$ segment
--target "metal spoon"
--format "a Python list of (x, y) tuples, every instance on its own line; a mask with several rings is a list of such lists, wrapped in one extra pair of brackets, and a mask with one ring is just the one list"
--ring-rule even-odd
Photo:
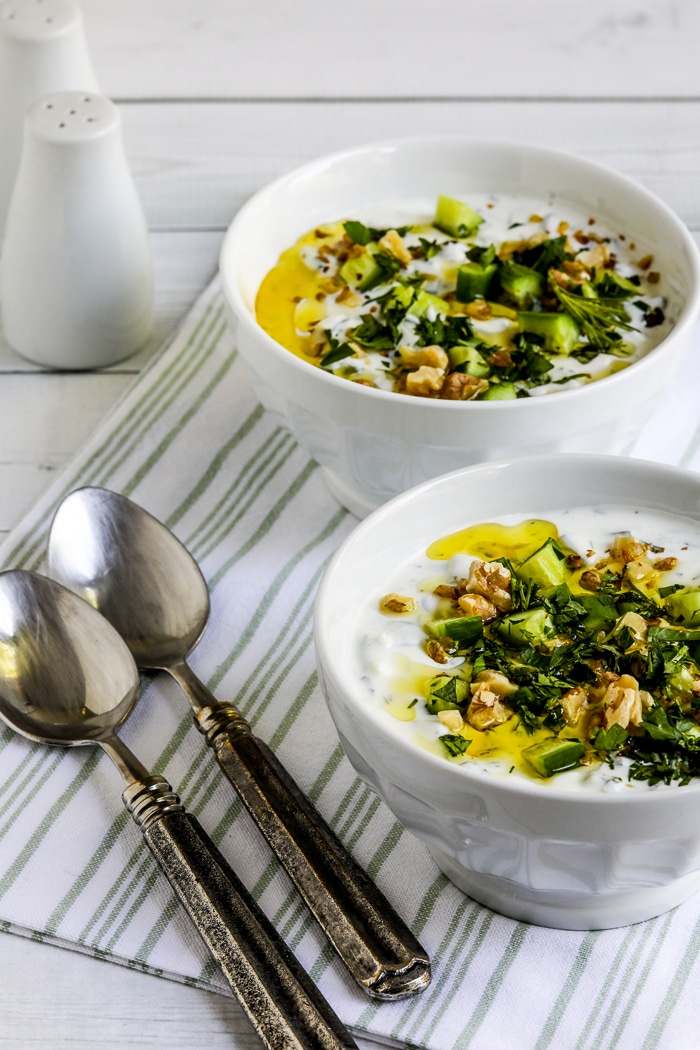
[(0, 574), (0, 717), (18, 733), (43, 743), (68, 745), (97, 744), (109, 755), (127, 783), (122, 798), (151, 850), (227, 978), (232, 989), (264, 1043), (271, 1050), (349, 1050), (357, 1045), (194, 817), (186, 813), (166, 779), (150, 773), (116, 735), (116, 729), (127, 719), (139, 695), (139, 676), (132, 655), (115, 630), (93, 608), (60, 585), (38, 574), (17, 571)]
[(185, 662), (205, 629), (209, 614), (209, 599), (205, 581), (193, 557), (164, 525), (130, 500), (109, 490), (89, 487), (73, 491), (58, 508), (52, 524), (48, 546), (49, 574), (93, 604), (122, 635), (140, 668), (166, 670), (178, 681), (194, 710), (195, 724), (213, 749), (222, 770), (239, 795), (348, 968), (363, 989), (375, 998), (395, 1000), (419, 992), (430, 983), (430, 962), (426, 952), (383, 895), (347, 851), (276, 758), (233, 705), (217, 701)]

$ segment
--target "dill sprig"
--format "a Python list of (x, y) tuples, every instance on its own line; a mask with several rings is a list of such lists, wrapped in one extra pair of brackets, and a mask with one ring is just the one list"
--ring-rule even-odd
[(630, 352), (623, 343), (619, 330), (634, 331), (634, 327), (631, 323), (623, 302), (618, 298), (586, 297), (568, 291), (557, 285), (553, 289), (562, 306), (575, 320), (590, 344), (603, 351), (612, 353), (618, 356), (627, 356)]

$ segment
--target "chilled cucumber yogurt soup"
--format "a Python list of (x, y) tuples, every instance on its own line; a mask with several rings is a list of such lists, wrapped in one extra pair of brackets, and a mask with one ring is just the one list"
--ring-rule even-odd
[(566, 790), (629, 791), (686, 783), (700, 773), (700, 543), (697, 523), (669, 515), (613, 506), (557, 511), (535, 520), (512, 517), (470, 526), (458, 533), (438, 538), (379, 585), (357, 614), (353, 647), (354, 672), (369, 703), (378, 705), (394, 730), (449, 762), (469, 765), (478, 775), (521, 778)]
[(546, 200), (501, 194), (470, 194), (469, 201), (446, 197), (377, 207), (357, 217), (326, 223), (305, 234), (285, 252), (264, 279), (256, 297), (256, 319), (283, 346), (314, 365), (353, 382), (409, 395), (452, 400), (500, 400), (540, 395), (577, 387), (619, 371), (651, 351), (671, 330), (676, 310), (662, 271), (657, 270), (650, 250), (629, 232), (553, 196)]

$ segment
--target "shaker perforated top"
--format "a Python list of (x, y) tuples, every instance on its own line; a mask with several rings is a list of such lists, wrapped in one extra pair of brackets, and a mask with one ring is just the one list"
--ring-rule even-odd
[(52, 39), (72, 29), (82, 18), (79, 7), (71, 0), (1, 0), (0, 5), (0, 33), (18, 40), (33, 42)]
[(72, 91), (56, 93), (48, 97), (37, 100), (30, 108), (27, 114), (27, 120), (34, 135), (43, 141), (55, 143), (65, 142), (73, 144), (83, 142), (102, 136), (118, 127), (120, 123), (119, 113), (115, 105), (105, 96), (89, 92)]

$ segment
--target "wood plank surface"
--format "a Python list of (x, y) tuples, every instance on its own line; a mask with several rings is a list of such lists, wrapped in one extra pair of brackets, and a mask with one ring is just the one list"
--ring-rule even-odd
[(429, 5), (420, 0), (353, 0), (352, 5), (324, 0), (272, 0), (248, 5), (240, 0), (120, 0), (82, 0), (87, 29), (103, 91), (117, 98), (416, 98), (457, 97), (461, 98), (700, 97), (695, 59), (700, 28), (700, 6), (693, 0), (587, 0), (584, 4), (547, 0), (492, 0), (488, 3), (439, 0)]
[(272, 179), (317, 156), (367, 142), (415, 134), (452, 133), (513, 138), (574, 151), (590, 159), (611, 166), (636, 179), (663, 199), (690, 225), (700, 229), (700, 100), (693, 102), (475, 102), (338, 102), (122, 104), (127, 152), (150, 225), (154, 228), (224, 228), (245, 199)]
[[(0, 985), (0, 1049), (10, 1050), (154, 1050), (260, 1050), (261, 1044), (236, 1001), (224, 997), (24, 938), (0, 933), (0, 959), (3, 964), (3, 989)], [(377, 1045), (358, 1039), (358, 1047), (369, 1049)], [(35, 975), (41, 974), (40, 988)]]

